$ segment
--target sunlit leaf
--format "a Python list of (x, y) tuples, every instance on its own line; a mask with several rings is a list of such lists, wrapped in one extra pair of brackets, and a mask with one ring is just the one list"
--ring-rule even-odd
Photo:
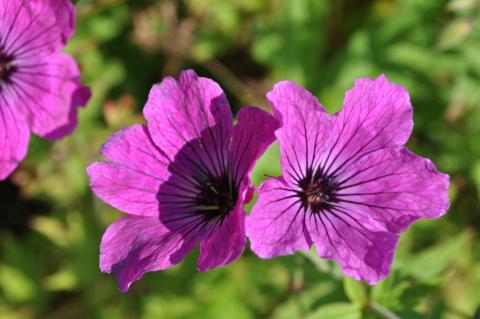
[(349, 299), (351, 301), (357, 304), (362, 305), (366, 302), (367, 298), (367, 292), (364, 285), (360, 282), (355, 280), (348, 277), (345, 277), (343, 281), (343, 285), (345, 293)]
[(333, 303), (323, 306), (322, 306), (317, 309), (308, 316), (308, 319), (361, 319), (361, 307), (355, 304), (341, 303)]
[(471, 238), (471, 234), (468, 232), (464, 232), (453, 238), (450, 238), (442, 243), (417, 253), (409, 260), (406, 263), (402, 269), (402, 273), (409, 274), (418, 279), (429, 279), (439, 274), (455, 261), (458, 255), (463, 253), (461, 252), (467, 248)]
[(441, 34), (438, 41), (437, 46), (440, 49), (449, 49), (454, 47), (462, 43), (464, 39), (468, 36), (472, 29), (473, 25), (472, 21), (466, 20), (459, 20), (453, 22), (446, 27)]

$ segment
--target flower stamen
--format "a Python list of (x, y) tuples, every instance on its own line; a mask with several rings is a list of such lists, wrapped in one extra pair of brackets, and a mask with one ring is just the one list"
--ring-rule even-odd
[(330, 207), (332, 203), (337, 202), (336, 194), (337, 190), (337, 184), (333, 178), (327, 177), (322, 177), (314, 179), (303, 188), (303, 194), (302, 198), (304, 206), (309, 207), (315, 213), (322, 211)]
[(205, 183), (204, 187), (197, 196), (195, 200), (202, 209), (199, 210), (201, 213), (212, 219), (217, 218), (224, 218), (234, 208), (238, 198), (238, 191), (234, 189), (231, 189), (228, 176), (225, 174), (218, 178), (215, 178)]
[(13, 55), (6, 54), (0, 46), (0, 85), (2, 82), (6, 82), (6, 83), (10, 82), (11, 76), (17, 69), (17, 67), (12, 63), (14, 59)]

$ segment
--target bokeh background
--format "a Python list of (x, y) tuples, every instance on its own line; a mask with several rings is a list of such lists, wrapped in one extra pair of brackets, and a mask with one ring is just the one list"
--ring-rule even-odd
[[(129, 318), (133, 319), (168, 318), (307, 318), (311, 319), (404, 318), (480, 318), (480, 159), (480, 0), (214, 0), (158, 1), (136, 0), (77, 0), (77, 30), (67, 49), (80, 63), (84, 83), (92, 87), (94, 95), (87, 107), (80, 111), (80, 123), (74, 135), (55, 143), (35, 138), (31, 142), (28, 157), (8, 180), (0, 183), (0, 318), (10, 319)], [(195, 265), (196, 252), (172, 270), (147, 274), (124, 295), (119, 292), (113, 277), (99, 272), (98, 249), (102, 231), (122, 214), (97, 200), (89, 189), (85, 166), (99, 158), (98, 149), (108, 136), (121, 128), (144, 121), (141, 112), (151, 85), (166, 75), (177, 75), (183, 68), (190, 68), (219, 82), (226, 92), (234, 113), (243, 105), (256, 105), (269, 110), (264, 95), (277, 80), (294, 80), (311, 90), (331, 113), (340, 109), (344, 93), (358, 77), (372, 77), (384, 73), (392, 80), (408, 88), (414, 105), (415, 130), (408, 146), (420, 155), (432, 158), (440, 170), (451, 174), (451, 208), (449, 214), (438, 220), (417, 222), (402, 236), (390, 276), (373, 288), (343, 277), (335, 263), (315, 259), (311, 253), (261, 261), (247, 249), (240, 259), (227, 267), (205, 273), (196, 272)], [(268, 175), (279, 175), (278, 147), (273, 146), (259, 162), (253, 176), (257, 185)]]

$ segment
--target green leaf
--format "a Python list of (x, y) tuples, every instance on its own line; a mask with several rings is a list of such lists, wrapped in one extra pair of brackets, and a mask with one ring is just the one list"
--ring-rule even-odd
[(46, 290), (53, 291), (57, 291), (68, 290), (66, 291), (74, 290), (77, 286), (77, 278), (74, 272), (70, 269), (64, 269), (60, 271), (45, 278), (43, 283)]
[(445, 28), (441, 34), (437, 44), (437, 48), (444, 50), (452, 48), (458, 46), (469, 34), (473, 27), (473, 23), (468, 20), (458, 20), (452, 22)]
[(464, 232), (457, 236), (428, 249), (426, 249), (419, 253), (406, 263), (402, 270), (402, 272), (413, 276), (418, 279), (430, 279), (438, 275), (448, 267), (467, 246), (471, 239), (471, 234), (465, 230)]
[(367, 292), (364, 285), (362, 283), (348, 277), (345, 277), (343, 281), (343, 286), (346, 296), (347, 294), (348, 299), (354, 303), (361, 305), (363, 305), (367, 299)]
[(308, 319), (361, 319), (361, 308), (358, 304), (340, 303), (333, 303), (331, 304), (325, 305), (318, 308), (312, 313), (308, 317)]
[(371, 298), (375, 301), (382, 303), (383, 303), (388, 300), (394, 283), (395, 278), (395, 274), (392, 272), (388, 277), (381, 281), (379, 283), (372, 287), (371, 292)]
[(33, 298), (34, 298), (36, 291), (35, 283), (33, 281), (27, 274), (23, 272), (19, 269), (5, 264), (0, 264), (0, 276), (3, 280), (0, 280), (0, 289), (10, 301), (19, 302), (24, 302)]
[(451, 0), (448, 5), (447, 8), (452, 11), (464, 11), (472, 9), (478, 2), (478, 0)]
[(66, 247), (71, 243), (68, 239), (68, 234), (66, 229), (64, 225), (56, 219), (51, 217), (47, 217), (37, 216), (32, 221), (32, 229), (33, 229), (49, 239), (52, 243), (56, 245), (62, 247)]

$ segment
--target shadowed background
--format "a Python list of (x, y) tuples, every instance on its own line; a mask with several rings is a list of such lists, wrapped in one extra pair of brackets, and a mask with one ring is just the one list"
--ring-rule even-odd
[[(77, 2), (77, 30), (67, 49), (80, 63), (84, 83), (92, 87), (94, 95), (87, 107), (80, 111), (80, 124), (73, 135), (55, 144), (33, 137), (27, 157), (9, 180), (0, 183), (0, 318), (13, 319), (42, 318), (64, 319), (75, 318), (222, 318), (307, 318), (311, 319), (408, 318), (452, 319), (480, 317), (480, 202), (480, 0), (229, 0), (148, 1), (144, 0), (82, 0)], [(409, 90), (414, 107), (415, 129), (408, 145), (416, 153), (433, 159), (439, 169), (451, 175), (451, 208), (449, 214), (439, 220), (418, 222), (402, 236), (390, 276), (374, 288), (342, 277), (335, 263), (320, 261), (307, 254), (262, 261), (247, 250), (239, 260), (229, 266), (206, 273), (196, 272), (196, 252), (174, 269), (147, 274), (125, 294), (119, 293), (114, 278), (98, 271), (98, 249), (102, 233), (121, 214), (95, 198), (89, 189), (85, 167), (99, 158), (98, 149), (108, 136), (121, 128), (144, 121), (141, 112), (151, 85), (166, 75), (176, 75), (184, 68), (194, 68), (200, 75), (213, 78), (225, 89), (234, 113), (243, 105), (256, 105), (269, 110), (264, 95), (277, 80), (291, 79), (311, 90), (331, 113), (340, 109), (344, 93), (358, 77), (375, 77), (382, 73)], [(258, 163), (253, 178), (257, 185), (268, 175), (280, 175), (278, 149), (274, 144)]]

